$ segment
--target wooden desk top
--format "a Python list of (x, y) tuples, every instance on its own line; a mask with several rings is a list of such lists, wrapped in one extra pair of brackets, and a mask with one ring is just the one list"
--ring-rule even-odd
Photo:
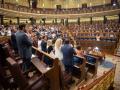
[(33, 57), (31, 61), (32, 63), (38, 70), (39, 71), (43, 74), (44, 74), (51, 69), (50, 67), (46, 65), (43, 61), (41, 61), (36, 57), (34, 57), (34, 59)]
[(100, 57), (105, 57), (105, 54), (103, 53), (97, 52), (93, 52), (89, 54), (92, 55)]

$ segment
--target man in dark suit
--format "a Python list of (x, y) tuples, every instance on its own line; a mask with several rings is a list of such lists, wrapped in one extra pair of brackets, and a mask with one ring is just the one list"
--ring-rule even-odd
[(12, 32), (11, 37), (11, 43), (13, 48), (15, 52), (15, 54), (18, 54), (18, 50), (17, 46), (16, 37), (15, 33), (16, 33), (15, 29), (12, 29), (11, 32)]
[(5, 52), (4, 47), (5, 45), (2, 43), (0, 43), (0, 65), (4, 67), (6, 64), (6, 60), (7, 56)]
[(72, 63), (73, 57), (74, 53), (75, 55), (75, 50), (74, 49), (69, 42), (68, 38), (67, 40), (66, 38), (65, 43), (61, 48), (61, 50), (63, 54), (63, 62), (65, 67), (65, 71), (70, 72), (72, 72), (72, 68), (73, 62)]
[(23, 70), (26, 70), (30, 68), (31, 61), (32, 51), (32, 41), (28, 35), (24, 32), (25, 30), (25, 26), (26, 25), (23, 24), (19, 25), (19, 31), (16, 32), (16, 38), (19, 55), (23, 58)]
[(41, 50), (45, 52), (47, 52), (47, 37), (45, 36), (42, 37), (41, 46)]

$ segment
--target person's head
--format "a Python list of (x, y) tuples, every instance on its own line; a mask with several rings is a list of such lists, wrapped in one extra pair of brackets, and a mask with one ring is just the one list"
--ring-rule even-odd
[(33, 40), (37, 40), (37, 36), (35, 35), (32, 36)]
[(45, 36), (42, 36), (42, 40), (47, 40), (47, 36), (43, 35)]
[(79, 44), (76, 48), (77, 50), (81, 50), (81, 46)]
[(58, 38), (55, 43), (55, 47), (57, 47), (57, 48), (61, 47), (62, 43), (62, 39), (60, 38)]
[(92, 47), (88, 47), (88, 50), (92, 50)]
[(11, 29), (11, 32), (15, 33), (16, 31), (16, 29)]
[(38, 40), (41, 40), (41, 37), (38, 37)]
[(52, 40), (48, 40), (47, 42), (47, 46), (52, 46)]
[(33, 28), (32, 25), (26, 25), (26, 27), (25, 28), (27, 33), (31, 33)]
[(20, 24), (19, 26), (19, 30), (24, 31), (26, 26), (25, 24)]
[(28, 30), (31, 31), (32, 31), (33, 27), (30, 25), (29, 27), (28, 25)]
[(69, 44), (70, 43), (69, 40), (70, 39), (66, 39), (64, 42), (64, 44)]

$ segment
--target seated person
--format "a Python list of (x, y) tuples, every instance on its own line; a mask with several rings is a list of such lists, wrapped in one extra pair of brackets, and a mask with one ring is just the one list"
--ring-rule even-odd
[(52, 40), (48, 40), (47, 43), (47, 53), (50, 54), (52, 53), (53, 49)]
[(86, 55), (91, 53), (93, 49), (92, 47), (88, 47), (85, 51), (85, 53)]
[(40, 36), (38, 39), (38, 49), (41, 50), (41, 41), (42, 41)]
[(41, 50), (45, 52), (47, 52), (47, 36), (43, 36), (41, 42)]
[(80, 57), (84, 57), (84, 52), (81, 48), (81, 46), (77, 46), (75, 52), (76, 50), (76, 55)]
[(100, 41), (101, 36), (100, 35), (96, 35), (96, 41)]

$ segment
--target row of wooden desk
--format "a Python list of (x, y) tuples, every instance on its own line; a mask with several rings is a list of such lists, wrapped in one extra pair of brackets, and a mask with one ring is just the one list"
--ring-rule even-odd
[[(46, 77), (47, 79), (48, 77), (49, 82), (50, 90), (65, 90), (64, 88), (65, 84), (64, 81), (64, 77), (61, 71), (60, 65), (59, 64), (59, 60), (56, 58), (51, 57), (50, 55), (44, 52), (39, 50), (35, 47), (33, 47), (33, 48), (35, 52), (34, 55), (35, 53), (35, 57), (33, 57), (31, 61), (34, 66), (41, 74), (42, 75)], [(79, 80), (78, 84), (79, 83), (83, 80), (85, 79), (86, 71), (85, 73), (85, 69), (86, 65), (88, 67), (88, 71), (94, 74), (92, 75), (95, 76), (97, 74), (98, 64), (102, 57), (103, 56), (89, 55), (85, 58), (87, 62), (84, 62), (84, 61), (80, 64), (78, 65), (74, 65), (76, 69), (77, 68), (81, 73), (79, 74), (80, 73), (75, 73), (78, 75), (73, 75), (76, 76)], [(51, 63), (51, 65), (47, 65), (44, 61), (44, 59), (46, 59), (47, 58)], [(87, 57), (89, 57), (90, 60), (91, 58), (93, 59), (89, 61)]]
[[(49, 54), (39, 50), (35, 47), (32, 48), (35, 50), (35, 57), (32, 58), (32, 62), (34, 66), (35, 66), (37, 70), (46, 76), (50, 81), (50, 90), (61, 90), (59, 89), (64, 88), (63, 82), (65, 81), (61, 79), (65, 77), (61, 74), (64, 72), (61, 72), (61, 69), (59, 64), (59, 60), (56, 58), (51, 57)], [(82, 61), (83, 62), (79, 64), (75, 64), (74, 66), (74, 70), (78, 70), (78, 72), (73, 72), (75, 73), (71, 74), (79, 79), (78, 83), (79, 83), (83, 80), (85, 80), (85, 74), (86, 76), (85, 67), (87, 67), (89, 72), (93, 74), (94, 77), (97, 73), (97, 71), (99, 59), (97, 56), (87, 55), (86, 58), (83, 58), (83, 59), (77, 56), (74, 57), (80, 58), (78, 59)], [(52, 63), (52, 65), (46, 65), (44, 61), (45, 57), (47, 57), (49, 61), (53, 62)], [(91, 59), (93, 60), (93, 62), (90, 60), (91, 61), (87, 60), (84, 59), (86, 59)], [(88, 57), (90, 58), (87, 58)]]
[[(61, 72), (58, 59), (57, 58), (53, 58), (48, 54), (42, 51), (39, 51), (37, 48), (33, 47), (34, 51), (35, 49), (36, 55), (37, 57), (32, 58), (32, 61), (31, 61), (36, 68), (36, 69), (40, 70), (38, 71), (40, 72), (44, 75), (49, 79), (50, 89), (51, 90), (60, 90), (62, 88), (60, 82), (61, 84)], [(43, 58), (45, 57), (49, 58), (49, 60), (53, 62), (53, 65), (51, 66), (45, 64)]]

